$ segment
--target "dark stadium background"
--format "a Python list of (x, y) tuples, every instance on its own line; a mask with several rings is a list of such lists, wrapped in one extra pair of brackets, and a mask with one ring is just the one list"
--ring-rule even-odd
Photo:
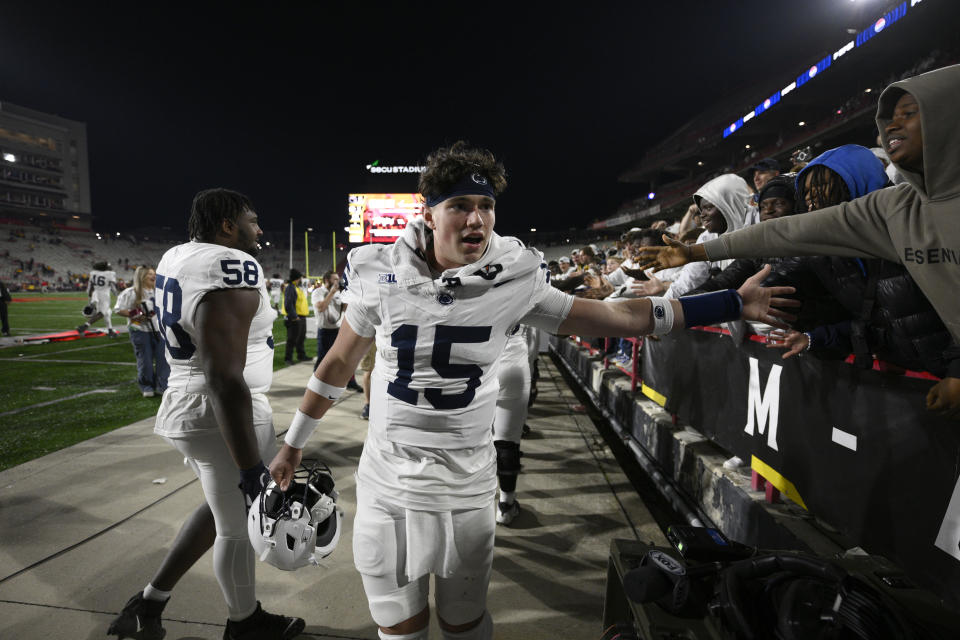
[[(430, 149), (461, 137), (495, 150), (506, 162), (512, 184), (501, 200), (498, 228), (503, 233), (588, 226), (591, 220), (615, 214), (619, 203), (637, 196), (641, 188), (617, 182), (617, 175), (639, 159), (645, 149), (724, 96), (755, 84), (769, 90), (844, 40), (846, 27), (860, 29), (885, 7), (879, 0), (810, 0), (802, 2), (749, 0), (732, 3), (689, 2), (595, 3), (567, 6), (556, 3), (379, 3), (187, 4), (6, 2), (0, 22), (0, 99), (87, 123), (94, 229), (112, 232), (162, 224), (180, 226), (195, 191), (219, 184), (251, 194), (267, 229), (283, 230), (291, 216), (320, 228), (341, 229), (346, 222), (346, 194), (364, 186), (366, 164), (419, 164)], [(408, 176), (388, 184), (392, 189), (414, 191), (414, 180)]]

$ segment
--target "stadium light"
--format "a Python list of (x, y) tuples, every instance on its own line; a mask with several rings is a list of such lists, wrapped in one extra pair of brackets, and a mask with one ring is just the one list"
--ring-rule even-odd
[(832, 54), (827, 55), (800, 73), (795, 80), (779, 91), (772, 95), (754, 109), (724, 128), (721, 137), (726, 138), (742, 128), (745, 123), (769, 109), (789, 93), (801, 87), (830, 68), (833, 63), (857, 48), (862, 46), (877, 35), (905, 17), (908, 13), (908, 9), (921, 4), (924, 0), (903, 0), (878, 17), (871, 25), (860, 31), (852, 28), (846, 29), (846, 33), (854, 38), (846, 43)]
[(116, 232), (116, 236), (118, 237), (120, 236), (120, 232)]
[(654, 191), (653, 193), (652, 191), (647, 194), (647, 198), (648, 200), (652, 200), (654, 199), (656, 195)]
[(538, 230), (535, 228), (530, 228), (530, 232), (535, 232)]
[(7, 153), (3, 153), (3, 158), (5, 161), (12, 162), (16, 162), (17, 160), (16, 156), (12, 153), (6, 152)]
[(266, 241), (265, 244), (265, 246), (270, 246), (271, 243), (268, 241)]
[(751, 147), (751, 145), (750, 144), (746, 144), (744, 148), (749, 150)]
[(702, 166), (705, 164), (701, 161), (698, 161), (697, 164), (697, 166)]
[(872, 92), (872, 88), (869, 88), (869, 87), (863, 92), (868, 93)]
[(803, 121), (799, 121), (798, 124), (798, 126), (805, 126), (806, 123)]

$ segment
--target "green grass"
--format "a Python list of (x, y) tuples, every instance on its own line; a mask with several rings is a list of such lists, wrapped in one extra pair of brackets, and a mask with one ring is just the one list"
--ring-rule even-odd
[[(40, 344), (23, 343), (0, 348), (0, 414), (21, 409), (12, 415), (0, 415), (0, 470), (5, 469), (156, 414), (161, 398), (143, 398), (136, 383), (135, 357), (129, 339), (124, 335), (116, 339), (104, 337)], [(74, 329), (83, 319), (79, 312), (87, 300), (85, 295), (74, 293), (19, 293), (13, 295), (15, 302), (9, 305), (11, 335), (17, 337)], [(287, 331), (279, 318), (274, 326), (274, 370), (284, 367), (284, 346)], [(312, 356), (317, 352), (315, 336), (306, 340), (306, 352)], [(121, 327), (126, 320), (114, 314), (114, 323)], [(94, 390), (107, 390), (74, 398), (69, 397)], [(34, 406), (51, 400), (62, 400), (46, 406)], [(93, 328), (104, 328), (101, 320)]]

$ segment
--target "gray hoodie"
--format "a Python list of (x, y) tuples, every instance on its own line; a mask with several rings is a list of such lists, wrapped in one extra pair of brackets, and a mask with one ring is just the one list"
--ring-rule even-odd
[(709, 260), (742, 257), (813, 255), (835, 255), (857, 257), (877, 257), (903, 264), (931, 303), (958, 344), (960, 340), (960, 154), (960, 130), (956, 118), (956, 103), (960, 95), (960, 65), (954, 65), (891, 84), (880, 96), (876, 120), (885, 149), (888, 142), (885, 129), (891, 118), (895, 104), (905, 91), (914, 96), (919, 106), (923, 136), (923, 175), (897, 167), (905, 182), (839, 205), (803, 215), (784, 217), (722, 236), (703, 244)]
[[(751, 191), (743, 178), (735, 174), (722, 174), (701, 186), (693, 196), (697, 206), (703, 198), (716, 206), (726, 221), (727, 225), (726, 234), (742, 228), (748, 223), (747, 218), (751, 208)], [(664, 295), (668, 298), (677, 298), (698, 287), (709, 278), (711, 267), (725, 268), (731, 261), (726, 260), (716, 264), (696, 263), (686, 264)], [(698, 239), (696, 243), (704, 243), (717, 237), (715, 233), (704, 231)]]

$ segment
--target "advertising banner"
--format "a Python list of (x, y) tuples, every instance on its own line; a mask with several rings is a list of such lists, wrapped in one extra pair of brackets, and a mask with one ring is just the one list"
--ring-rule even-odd
[(841, 361), (822, 361), (808, 354), (781, 360), (782, 351), (748, 340), (738, 347), (729, 335), (695, 330), (645, 341), (642, 356), (642, 381), (668, 410), (747, 463), (790, 498), (871, 553), (886, 556), (930, 586), (960, 602), (960, 424), (933, 416), (925, 407), (926, 394), (936, 381), (858, 368)]

